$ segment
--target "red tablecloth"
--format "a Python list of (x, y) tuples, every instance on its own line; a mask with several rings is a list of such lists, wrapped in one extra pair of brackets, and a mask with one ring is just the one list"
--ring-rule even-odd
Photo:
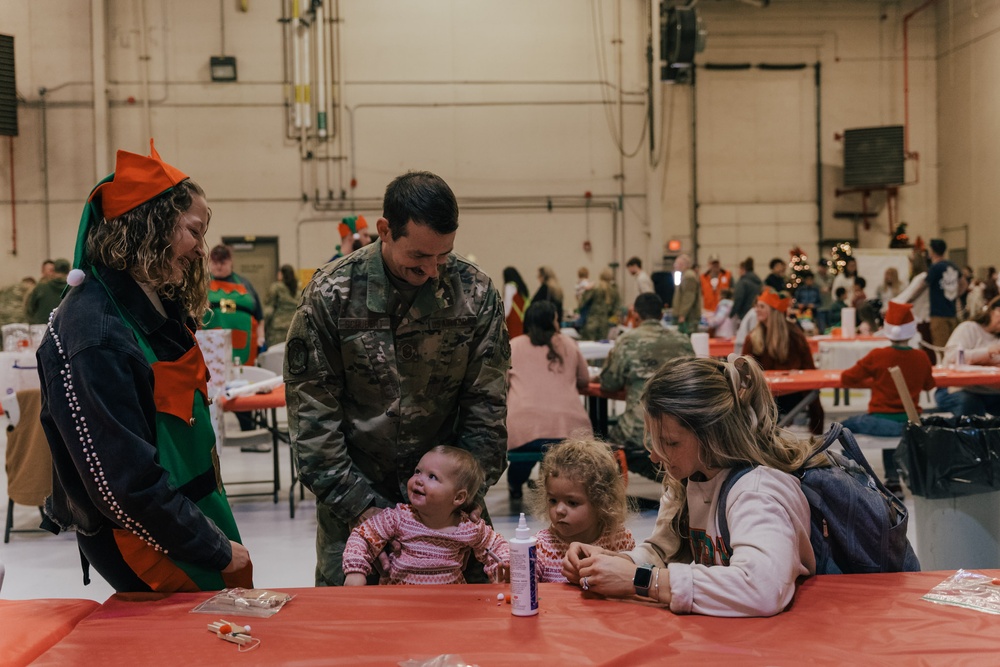
[[(540, 615), (527, 618), (512, 617), (509, 606), (496, 604), (497, 585), (291, 589), (296, 597), (275, 616), (264, 619), (188, 613), (210, 594), (177, 594), (166, 598), (131, 601), (116, 595), (37, 661), (37, 665), (260, 665), (395, 665), (402, 660), (452, 653), (484, 667), (535, 665), (656, 665), (671, 663), (743, 665), (806, 664), (996, 664), (1000, 649), (997, 616), (923, 601), (919, 598), (952, 572), (876, 575), (831, 575), (811, 578), (802, 585), (790, 610), (767, 619), (731, 619), (673, 615), (669, 610), (641, 603), (600, 599), (568, 585), (543, 584), (540, 589)], [(236, 646), (210, 635), (205, 626), (220, 617), (250, 624), (261, 645), (251, 652), (238, 654)]]
[(27, 665), (63, 638), (85, 617), (99, 608), (100, 604), (91, 600), (68, 599), (0, 600), (0, 664), (9, 667)]
[(285, 406), (285, 385), (279, 385), (267, 393), (243, 395), (228, 399), (223, 399), (223, 409), (227, 412), (240, 412), (260, 410), (267, 410)]

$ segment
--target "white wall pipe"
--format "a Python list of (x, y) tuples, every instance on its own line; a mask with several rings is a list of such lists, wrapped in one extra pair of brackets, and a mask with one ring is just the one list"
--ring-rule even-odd
[(328, 54), (328, 45), (325, 33), (325, 18), (322, 1), (316, 5), (314, 26), (316, 34), (316, 50), (317, 54), (316, 69), (316, 96), (317, 130), (318, 137), (324, 141), (328, 135), (327, 124), (328, 113), (327, 108), (327, 92), (326, 65)]
[(297, 129), (302, 127), (301, 108), (302, 89), (301, 85), (302, 81), (301, 66), (300, 59), (301, 55), (300, 36), (300, 15), (299, 0), (292, 0), (292, 17), (291, 21), (293, 68), (294, 123), (294, 126)]
[(301, 60), (302, 74), (302, 100), (301, 98), (303, 126), (306, 130), (303, 134), (303, 141), (308, 140), (308, 128), (312, 128), (311, 77), (311, 59), (312, 55), (311, 36), (311, 26), (306, 26), (302, 31), (302, 44), (303, 52)]

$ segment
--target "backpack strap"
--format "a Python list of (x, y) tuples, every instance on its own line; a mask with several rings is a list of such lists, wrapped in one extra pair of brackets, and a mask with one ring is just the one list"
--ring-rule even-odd
[(749, 464), (731, 468), (728, 476), (723, 482), (719, 492), (717, 512), (717, 521), (719, 528), (721, 538), (726, 550), (727, 554), (731, 555), (732, 551), (730, 543), (730, 536), (726, 514), (729, 493), (735, 483), (755, 467)]

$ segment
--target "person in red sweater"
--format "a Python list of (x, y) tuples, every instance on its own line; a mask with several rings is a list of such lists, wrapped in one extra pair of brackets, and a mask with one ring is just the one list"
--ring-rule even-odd
[[(843, 387), (871, 388), (871, 395), (867, 414), (854, 416), (843, 421), (843, 426), (855, 433), (886, 437), (901, 437), (907, 419), (902, 401), (888, 369), (897, 366), (901, 369), (913, 402), (918, 404), (920, 390), (930, 390), (935, 387), (930, 361), (921, 350), (910, 348), (909, 342), (917, 332), (917, 325), (912, 312), (912, 304), (889, 302), (882, 333), (892, 341), (892, 346), (874, 349), (850, 368), (842, 372)], [(895, 448), (883, 449), (883, 460), (887, 487), (899, 496), (902, 492), (898, 472), (893, 457)]]

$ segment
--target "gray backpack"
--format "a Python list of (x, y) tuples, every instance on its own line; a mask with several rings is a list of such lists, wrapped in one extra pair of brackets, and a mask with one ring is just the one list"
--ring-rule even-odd
[[(824, 453), (831, 465), (822, 467), (804, 467), (793, 473), (799, 478), (811, 512), (811, 542), (816, 558), (816, 574), (866, 573), (912, 571), (920, 571), (919, 562), (907, 538), (908, 513), (903, 503), (890, 492), (874, 472), (858, 446), (853, 434), (838, 423), (833, 424), (814, 454)], [(732, 553), (726, 512), (728, 495), (731, 488), (752, 466), (733, 468), (720, 490), (718, 520), (720, 531), (727, 553)], [(826, 450), (837, 440), (841, 443), (847, 456)]]

